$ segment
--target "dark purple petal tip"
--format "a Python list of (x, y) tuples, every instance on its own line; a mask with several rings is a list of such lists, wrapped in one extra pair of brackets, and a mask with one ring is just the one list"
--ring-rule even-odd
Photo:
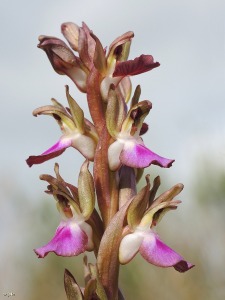
[(189, 270), (195, 266), (195, 265), (192, 264), (184, 260), (182, 260), (179, 262), (175, 265), (174, 264), (174, 269), (179, 272), (183, 273)]
[(66, 149), (63, 149), (61, 150), (47, 154), (47, 155), (31, 156), (30, 155), (26, 161), (29, 167), (30, 167), (35, 164), (40, 164), (51, 159), (56, 157), (62, 154), (65, 150)]

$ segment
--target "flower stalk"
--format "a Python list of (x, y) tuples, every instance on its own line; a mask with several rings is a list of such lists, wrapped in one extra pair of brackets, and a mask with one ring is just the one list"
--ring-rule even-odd
[[(115, 39), (111, 44), (107, 52), (96, 35), (83, 22), (81, 27), (71, 22), (62, 24), (61, 30), (69, 45), (57, 37), (40, 36), (38, 47), (45, 51), (53, 68), (58, 74), (68, 76), (80, 91), (86, 94), (89, 110), (92, 120), (86, 119), (83, 110), (76, 100), (70, 95), (68, 86), (66, 86), (66, 95), (68, 107), (52, 98), (52, 104), (34, 109), (33, 116), (50, 115), (56, 120), (62, 132), (60, 139), (51, 147), (39, 155), (32, 155), (26, 160), (29, 166), (42, 163), (63, 154), (68, 147), (72, 147), (83, 155), (84, 161), (79, 172), (78, 187), (64, 181), (59, 172), (59, 165), (55, 164), (55, 177), (45, 174), (39, 177), (48, 183), (46, 193), (52, 196), (56, 200), (56, 204), (61, 220), (53, 238), (45, 245), (34, 250), (38, 257), (42, 258), (52, 252), (60, 256), (75, 256), (92, 250), (96, 257), (96, 264), (89, 264), (85, 255), (84, 262), (85, 277), (84, 287), (80, 287), (71, 273), (66, 269), (64, 280), (66, 294), (68, 299), (107, 299), (111, 300), (124, 299), (118, 283), (120, 265), (128, 263), (134, 258), (136, 254), (140, 253), (146, 261), (160, 267), (171, 267), (180, 272), (185, 272), (194, 266), (160, 240), (154, 229), (166, 212), (177, 208), (181, 201), (174, 199), (182, 190), (184, 185), (178, 184), (158, 197), (157, 193), (160, 183), (160, 178), (156, 176), (151, 187), (150, 175), (146, 175), (146, 185), (139, 191), (137, 184), (143, 174), (144, 169), (153, 164), (165, 168), (170, 168), (175, 160), (162, 157), (151, 150), (145, 145), (142, 137), (148, 130), (148, 125), (144, 121), (152, 108), (152, 103), (147, 100), (140, 100), (141, 94), (141, 87), (137, 86), (132, 97), (130, 77), (152, 70), (161, 64), (153, 60), (153, 55), (141, 55), (134, 59), (128, 59), (131, 43), (134, 36), (133, 32), (129, 31)], [(89, 164), (93, 164), (93, 175), (89, 169)]]

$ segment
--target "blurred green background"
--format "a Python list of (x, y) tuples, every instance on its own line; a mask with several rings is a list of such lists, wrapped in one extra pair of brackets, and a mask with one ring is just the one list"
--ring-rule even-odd
[[(29, 169), (24, 162), (29, 155), (42, 153), (57, 140), (60, 133), (53, 120), (44, 117), (32, 118), (32, 112), (36, 107), (49, 104), (52, 96), (66, 104), (64, 85), (69, 84), (71, 93), (88, 115), (84, 96), (77, 91), (68, 78), (55, 74), (44, 53), (36, 48), (38, 34), (43, 34), (61, 37), (60, 24), (66, 21), (73, 21), (79, 25), (84, 20), (100, 39), (104, 46), (109, 45), (116, 37), (129, 30), (134, 30), (135, 36), (131, 47), (130, 58), (134, 58), (142, 54), (152, 54), (162, 65), (154, 71), (132, 78), (133, 85), (141, 84), (142, 88), (141, 100), (148, 99), (153, 102), (153, 108), (147, 119), (150, 129), (144, 138), (147, 146), (160, 155), (177, 160), (171, 169), (163, 170), (154, 166), (147, 169), (145, 173), (150, 173), (152, 179), (157, 175), (161, 176), (162, 183), (161, 192), (181, 181), (186, 187), (179, 198), (183, 202), (177, 210), (166, 215), (157, 228), (162, 240), (197, 266), (183, 275), (172, 269), (161, 269), (148, 264), (139, 256), (126, 266), (121, 267), (120, 286), (127, 299), (174, 299), (221, 300), (225, 299), (225, 217), (225, 138), (224, 98), (225, 90), (225, 2), (221, 0), (188, 0), (112, 1), (43, 0), (32, 2), (27, 0), (15, 1), (1, 0), (0, 5), (1, 42), (0, 46), (1, 110), (0, 126), (1, 130), (0, 165), (0, 235), (1, 239), (0, 256), (0, 299), (6, 299), (5, 293), (15, 293), (12, 299), (22, 300), (57, 299), (66, 299), (63, 283), (64, 268), (68, 268), (82, 286), (83, 281), (82, 256), (73, 258), (61, 258), (50, 254), (44, 259), (37, 259), (32, 249), (41, 246), (51, 238), (59, 222), (59, 217), (53, 199), (42, 193), (47, 186), (37, 178), (42, 173), (52, 174), (55, 160)], [(61, 174), (67, 181), (76, 185), (79, 168), (84, 159), (72, 149), (68, 149), (57, 161), (60, 165)], [(89, 261), (95, 261), (92, 254)]]

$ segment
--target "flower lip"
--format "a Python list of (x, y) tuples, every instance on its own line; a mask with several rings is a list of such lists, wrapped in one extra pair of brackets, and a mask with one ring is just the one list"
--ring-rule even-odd
[(37, 254), (39, 258), (43, 258), (50, 252), (54, 252), (56, 255), (61, 256), (73, 256), (78, 255), (82, 253), (86, 250), (86, 246), (88, 242), (88, 237), (84, 231), (82, 231), (78, 224), (75, 223), (70, 221), (64, 222), (66, 221), (61, 221), (60, 225), (59, 225), (54, 236), (51, 241), (44, 246), (34, 250), (36, 254)]
[(119, 259), (121, 264), (125, 264), (132, 260), (137, 253), (139, 252), (145, 260), (154, 265), (161, 267), (174, 267), (174, 269), (180, 272), (185, 272), (195, 266), (185, 260), (184, 260), (182, 256), (169, 247), (160, 240), (157, 234), (156, 234), (150, 229), (146, 226), (137, 226), (134, 232), (127, 235), (122, 239), (120, 246), (119, 255)]
[(144, 168), (149, 166), (152, 164), (154, 164), (162, 167), (167, 168), (171, 167), (174, 160), (169, 159), (162, 157), (157, 154), (153, 152), (135, 139), (134, 137), (133, 140), (126, 141), (124, 144), (124, 148), (120, 154), (120, 160), (122, 164), (132, 167), (137, 168)]
[[(56, 231), (54, 236), (47, 244), (42, 247), (38, 248), (34, 250), (39, 258), (43, 258), (50, 252), (52, 252), (59, 256), (66, 256), (66, 257), (78, 255), (86, 251), (92, 251), (94, 246), (92, 239), (92, 229), (90, 225), (86, 223), (84, 218), (80, 211), (76, 211), (74, 206), (69, 204), (63, 200), (64, 201), (58, 201), (57, 206), (59, 210), (61, 217), (61, 221)], [(69, 211), (69, 216), (67, 215)]]
[(176, 270), (180, 272), (184, 272), (194, 267), (194, 265), (184, 260), (183, 257), (172, 249), (162, 242), (156, 234), (152, 232), (145, 237), (140, 247), (139, 251), (140, 253), (143, 257), (145, 259), (150, 263), (160, 267), (174, 267), (175, 269)]
[(47, 150), (40, 155), (36, 156), (29, 156), (27, 160), (26, 161), (29, 167), (30, 167), (35, 164), (40, 164), (48, 160), (56, 157), (62, 154), (66, 149), (67, 148), (71, 146), (72, 140), (68, 138), (61, 138), (60, 140)]
[(124, 76), (131, 76), (140, 74), (151, 70), (161, 65), (160, 64), (159, 62), (154, 62), (154, 60), (152, 56), (150, 55), (146, 55), (142, 54), (142, 55), (138, 57), (133, 60), (129, 60), (121, 62), (117, 62), (113, 75), (113, 77)]

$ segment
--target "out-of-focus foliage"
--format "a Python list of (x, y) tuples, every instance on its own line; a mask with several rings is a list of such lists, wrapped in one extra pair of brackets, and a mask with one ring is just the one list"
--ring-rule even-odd
[[(202, 205), (202, 208), (215, 207), (217, 210), (219, 205), (220, 207), (225, 209), (225, 174), (224, 163), (219, 167), (215, 168), (213, 161), (205, 159), (200, 165), (195, 175), (196, 179), (194, 183), (194, 187), (196, 194), (196, 198), (200, 205)], [(222, 214), (221, 210), (220, 211)]]

